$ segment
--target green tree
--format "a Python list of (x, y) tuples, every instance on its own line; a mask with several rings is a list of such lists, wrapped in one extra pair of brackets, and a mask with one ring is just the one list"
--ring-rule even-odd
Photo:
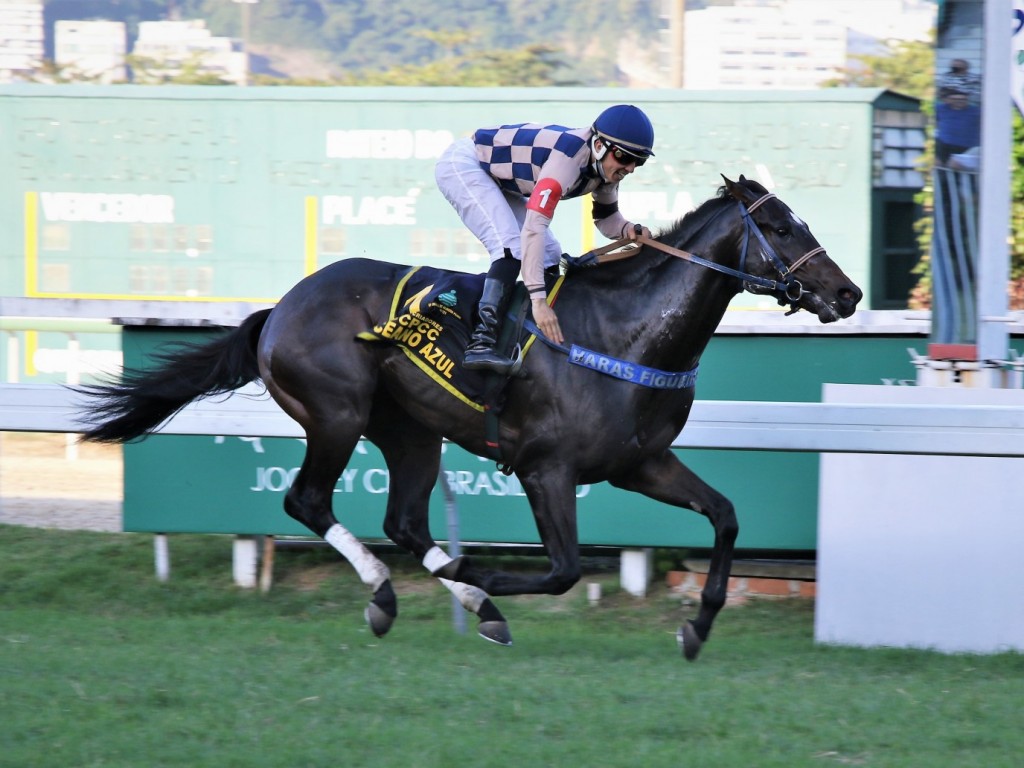
[(150, 85), (168, 84), (187, 85), (234, 85), (235, 83), (224, 79), (212, 72), (203, 70), (204, 58), (201, 53), (194, 53), (173, 71), (165, 61), (137, 55), (129, 55), (126, 60), (133, 72), (134, 81), (139, 84)]
[(837, 77), (824, 83), (824, 87), (882, 87), (929, 102), (933, 98), (934, 82), (934, 48), (932, 42), (916, 41), (890, 41), (885, 44), (886, 50), (879, 54), (851, 56), (855, 65), (841, 70)]
[(463, 55), (451, 53), (422, 65), (406, 64), (383, 70), (365, 69), (348, 72), (330, 80), (322, 81), (280, 79), (262, 76), (255, 78), (258, 85), (298, 85), (387, 86), (534, 87), (577, 85), (564, 76), (567, 68), (558, 49), (541, 45), (531, 45), (519, 49), (484, 52), (473, 52)]
[[(401, 72), (407, 67), (428, 66), (444, 55), (469, 56), (475, 52), (481, 66), (488, 56), (529, 49), (562, 51), (557, 82), (590, 85), (615, 85), (624, 82), (615, 62), (625, 36), (641, 45), (659, 34), (661, 0), (491, 0), (390, 0), (374, 3), (363, 0), (263, 0), (247, 6), (228, 0), (46, 0), (45, 11), (50, 26), (55, 18), (103, 18), (127, 22), (129, 39), (136, 37), (138, 22), (163, 19), (172, 11), (180, 19), (203, 19), (214, 35), (242, 38), (243, 17), (249, 17), (248, 40), (250, 51), (267, 59), (267, 68), (290, 72), (290, 61), (320, 61), (351, 79), (366, 71)], [(472, 41), (450, 44), (442, 36), (462, 34)]]
[(1024, 309), (1024, 117), (1014, 109), (1013, 116), (1013, 136), (1011, 150), (1012, 159), (1010, 233), (1011, 288), (1010, 297), (1010, 308), (1015, 310)]
[(66, 65), (58, 64), (51, 59), (44, 59), (39, 67), (28, 77), (31, 82), (43, 84), (95, 83), (99, 83), (102, 79), (102, 75), (90, 75), (82, 72), (72, 65)]
[[(472, 50), (463, 43), (449, 49), (440, 38), (424, 36), (424, 30), (435, 35), (467, 34), (480, 57), (537, 46), (564, 51), (562, 81), (598, 85), (614, 84), (620, 78), (615, 62), (623, 31), (623, 19), (628, 20), (625, 30), (643, 40), (656, 35), (660, 24), (658, 0), (564, 0), (554, 3), (549, 0), (499, 0), (482, 4), (479, 0), (390, 0), (372, 4), (362, 0), (262, 0), (249, 8), (251, 49), (258, 53), (269, 44), (314, 53), (330, 62), (333, 69), (350, 79), (368, 71), (391, 72), (435, 63), (445, 52), (468, 56)], [(175, 0), (183, 18), (204, 18), (214, 34), (241, 37), (241, 15), (238, 4), (221, 0)]]

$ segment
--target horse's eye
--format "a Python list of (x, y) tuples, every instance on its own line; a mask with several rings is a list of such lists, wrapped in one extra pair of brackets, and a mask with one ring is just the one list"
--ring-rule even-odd
[(787, 226), (780, 226), (775, 229), (777, 235), (781, 237), (786, 237), (790, 235), (792, 230)]

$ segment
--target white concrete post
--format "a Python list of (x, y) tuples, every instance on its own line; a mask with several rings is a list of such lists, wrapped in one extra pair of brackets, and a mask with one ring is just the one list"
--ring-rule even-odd
[(645, 596), (653, 574), (653, 548), (644, 548), (642, 549), (622, 549), (620, 557), (620, 581), (622, 588), (630, 594), (639, 597)]
[(157, 533), (154, 538), (155, 573), (158, 580), (162, 582), (168, 581), (170, 576), (170, 561), (167, 535), (162, 533)]
[(233, 545), (233, 578), (236, 585), (243, 588), (253, 588), (257, 585), (258, 559), (258, 550), (256, 538), (252, 536), (240, 536), (235, 537)]
[[(80, 384), (80, 343), (75, 334), (68, 334), (66, 382), (68, 386), (76, 386)], [(69, 432), (65, 436), (65, 458), (70, 461), (77, 460), (79, 455), (77, 435)]]
[(9, 332), (7, 340), (7, 383), (14, 384), (19, 383), (20, 375), (20, 357), (19, 340), (17, 336), (14, 332)]

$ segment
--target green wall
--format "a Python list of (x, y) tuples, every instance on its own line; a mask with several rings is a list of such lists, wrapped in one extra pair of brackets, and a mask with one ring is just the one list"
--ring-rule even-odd
[[(282, 503), (289, 476), (301, 463), (304, 445), (297, 439), (244, 440), (236, 437), (157, 436), (125, 448), (125, 529), (138, 531), (303, 534), (309, 533), (285, 515)], [(698, 397), (702, 399), (818, 402), (823, 382), (896, 385), (915, 378), (906, 348), (924, 349), (924, 338), (906, 336), (773, 336), (717, 335), (702, 358)], [(679, 450), (679, 457), (735, 503), (742, 528), (737, 546), (745, 549), (814, 550), (817, 536), (818, 454), (751, 451)], [(705, 547), (711, 544), (710, 525), (698, 515), (600, 484), (579, 489), (579, 524), (581, 543), (671, 547)], [(502, 542), (537, 542), (531, 511), (516, 481), (498, 474), (493, 463), (448, 445), (443, 460), (445, 470), (456, 473), (461, 535), (465, 541)], [(374, 447), (364, 444), (365, 453), (357, 454), (336, 488), (335, 509), (344, 524), (360, 537), (381, 538), (387, 479), (383, 461)], [(204, 332), (128, 327), (124, 336), (126, 364), (133, 368), (143, 363), (144, 356), (166, 341), (200, 339)], [(444, 499), (437, 488), (431, 503), (431, 529), (438, 539), (446, 538)]]
[[(874, 107), (892, 97), (874, 89), (832, 89), (811, 92), (717, 93), (599, 89), (349, 88), (255, 88), (0, 85), (0, 294), (15, 296), (149, 298), (172, 300), (276, 299), (307, 272), (339, 258), (368, 255), (402, 263), (426, 263), (474, 272), (485, 271), (487, 258), (433, 185), (434, 160), (448, 143), (482, 125), (530, 120), (585, 126), (607, 105), (629, 98), (646, 110), (656, 127), (656, 158), (625, 183), (620, 208), (632, 219), (662, 228), (716, 192), (721, 175), (754, 177), (770, 184), (809, 225), (853, 280), (870, 292), (872, 119)], [(567, 251), (578, 252), (595, 236), (579, 200), (563, 204), (554, 228)], [(735, 306), (757, 306), (758, 299), (747, 296)]]
[[(888, 93), (865, 88), (805, 92), (704, 92), (582, 89), (85, 87), (17, 85), (0, 89), (0, 296), (273, 302), (308, 272), (340, 258), (367, 256), (481, 272), (487, 260), (433, 184), (433, 164), (446, 143), (482, 125), (531, 120), (583, 126), (607, 105), (629, 99), (649, 112), (656, 129), (656, 157), (623, 185), (621, 208), (627, 216), (658, 229), (715, 193), (723, 175), (755, 177), (773, 188), (806, 222), (871, 302), (873, 110), (894, 107)], [(281, 511), (282, 479), (302, 461), (300, 441), (158, 436), (126, 448), (126, 529), (302, 533)], [(719, 336), (705, 354), (697, 396), (708, 399), (817, 400), (823, 381), (879, 383), (884, 379), (913, 379), (904, 338)], [(685, 460), (736, 502), (743, 528), (739, 545), (748, 548), (813, 549), (818, 459), (804, 454), (686, 451)], [(603, 486), (580, 490), (580, 529), (583, 542), (667, 546), (703, 546), (711, 542), (708, 523), (694, 513), (671, 510)], [(493, 465), (450, 448), (444, 466), (465, 480), (458, 498), (465, 539), (531, 541), (536, 535), (525, 499), (495, 476)], [(373, 452), (355, 457), (352, 491), (340, 486), (337, 506), (346, 524), (362, 536), (380, 536), (382, 460)], [(567, 251), (578, 252), (592, 243), (593, 229), (579, 200), (561, 205), (555, 229)], [(125, 363), (132, 367), (143, 350), (176, 332), (149, 330), (124, 332)], [(732, 307), (775, 306), (771, 300), (744, 295)], [(435, 499), (435, 535), (443, 536), (443, 503)]]

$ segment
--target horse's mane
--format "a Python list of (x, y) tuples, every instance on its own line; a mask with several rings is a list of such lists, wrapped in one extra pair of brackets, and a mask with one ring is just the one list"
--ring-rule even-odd
[[(729, 198), (725, 186), (717, 189), (717, 194), (685, 214), (670, 226), (654, 234), (656, 240), (675, 247), (680, 247), (712, 220), (727, 204)], [(629, 259), (606, 264), (599, 270), (585, 270), (587, 279), (601, 282), (605, 280), (617, 282), (623, 279), (633, 279), (639, 272), (638, 265), (652, 266), (670, 257), (666, 253), (645, 247), (640, 253)]]
[[(665, 244), (681, 248), (714, 219), (717, 215), (735, 202), (724, 185), (716, 189), (716, 194), (685, 214), (668, 227), (654, 234), (655, 239)], [(650, 268), (674, 257), (652, 248), (645, 248), (632, 258), (609, 263), (596, 270), (583, 270), (574, 280), (583, 279), (598, 284), (604, 282), (619, 284), (643, 279), (644, 267)], [(738, 183), (760, 196), (767, 191), (758, 182), (741, 177)]]
[(668, 228), (660, 231), (654, 238), (664, 243), (677, 245), (689, 239), (704, 226), (725, 207), (728, 196), (727, 189), (723, 186), (717, 190), (717, 194), (702, 203), (696, 208), (686, 213)]

